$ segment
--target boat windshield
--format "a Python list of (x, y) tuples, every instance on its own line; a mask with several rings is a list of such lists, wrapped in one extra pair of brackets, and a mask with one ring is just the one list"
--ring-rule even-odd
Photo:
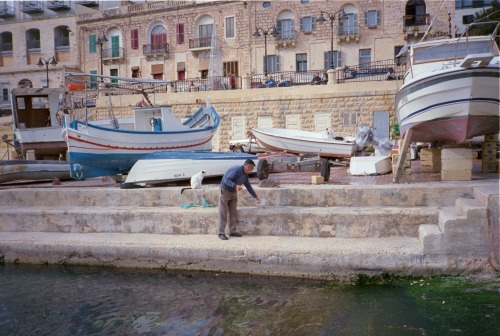
[(470, 54), (475, 54), (492, 52), (492, 46), (493, 42), (491, 40), (468, 42), (468, 43), (464, 40), (463, 42), (455, 43), (450, 43), (432, 46), (421, 47), (414, 48), (414, 64), (420, 63), (438, 61), (451, 60), (456, 58), (461, 59)]

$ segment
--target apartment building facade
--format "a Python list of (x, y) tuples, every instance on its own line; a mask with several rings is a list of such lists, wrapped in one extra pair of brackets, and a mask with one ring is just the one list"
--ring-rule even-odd
[(295, 1), (195, 1), (121, 2), (119, 6), (103, 10), (90, 8), (76, 14), (80, 51), (80, 65), (83, 72), (117, 76), (152, 78), (168, 80), (182, 80), (188, 78), (205, 78), (208, 74), (213, 34), (217, 40), (224, 76), (252, 74), (325, 69), (391, 59), (405, 43), (419, 41), (428, 29), (434, 17), (432, 33), (446, 35), (450, 34), (449, 17), (454, 17), (455, 3), (439, 1), (409, 0), (384, 1), (380, 0), (360, 1), (299, 0)]

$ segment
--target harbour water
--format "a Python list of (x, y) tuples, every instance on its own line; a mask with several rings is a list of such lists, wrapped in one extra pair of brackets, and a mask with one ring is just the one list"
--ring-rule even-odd
[(360, 277), (357, 282), (341, 283), (303, 279), (213, 273), (64, 266), (6, 264), (0, 267), (0, 335), (225, 335), (492, 335), (500, 335), (500, 281), (481, 282), (462, 278), (401, 278), (386, 276), (375, 278)]

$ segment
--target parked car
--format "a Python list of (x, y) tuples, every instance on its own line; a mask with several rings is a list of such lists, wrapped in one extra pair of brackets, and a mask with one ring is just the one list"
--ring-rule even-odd
[(253, 138), (246, 139), (234, 140), (233, 140), (229, 142), (229, 148), (232, 152), (241, 153), (260, 153), (267, 152), (271, 151), (267, 148), (261, 145)]

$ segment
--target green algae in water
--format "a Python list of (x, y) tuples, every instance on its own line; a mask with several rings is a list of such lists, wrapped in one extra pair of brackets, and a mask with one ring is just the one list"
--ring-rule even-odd
[(160, 270), (141, 270), (82, 267), (6, 265), (0, 268), (2, 287), (0, 294), (0, 334), (11, 335), (201, 335), (393, 335), (499, 335), (499, 310), (500, 298), (498, 282), (481, 283), (462, 278), (419, 278), (384, 275), (376, 277), (359, 277), (358, 282), (342, 283), (301, 279), (198, 272), (179, 272)]

